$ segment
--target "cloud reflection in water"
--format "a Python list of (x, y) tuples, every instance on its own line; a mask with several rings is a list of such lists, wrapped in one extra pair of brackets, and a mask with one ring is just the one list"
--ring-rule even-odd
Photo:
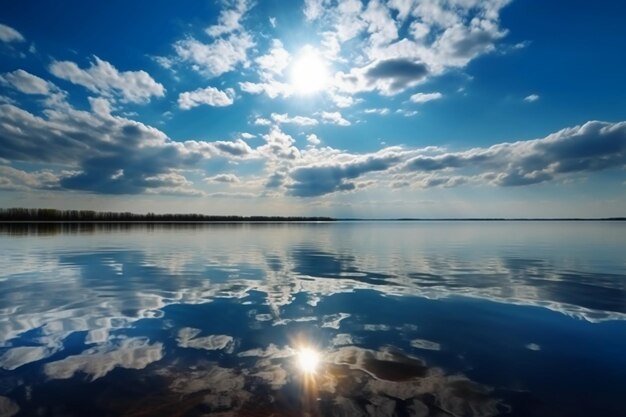
[[(525, 326), (527, 308), (537, 307), (562, 313), (566, 329), (572, 316), (591, 324), (626, 319), (624, 266), (615, 260), (623, 240), (600, 241), (606, 234), (578, 230), (601, 249), (591, 253), (567, 237), (546, 247), (545, 239), (551, 239), (543, 230), (506, 225), (498, 233), (483, 225), (434, 228), (430, 225), (336, 225), (308, 225), (172, 228), (139, 227), (125, 231), (49, 236), (0, 237), (0, 264), (10, 266), (0, 271), (0, 365), (4, 370), (1, 394), (23, 407), (26, 400), (18, 384), (8, 377), (28, 375), (28, 384), (52, 390), (63, 381), (74, 386), (97, 380), (111, 383), (121, 377), (140, 385), (150, 379), (165, 392), (153, 401), (152, 414), (164, 414), (179, 401), (187, 401), (188, 415), (215, 413), (234, 415), (256, 407), (271, 413), (283, 409), (298, 415), (301, 406), (293, 360), (297, 347), (291, 341), (294, 334), (305, 332), (320, 345), (324, 366), (316, 376), (319, 401), (317, 412), (324, 415), (494, 415), (506, 412), (507, 406), (487, 383), (479, 384), (467, 375), (474, 367), (469, 358), (476, 344), (501, 346), (504, 342), (493, 335), (513, 326)], [(550, 355), (550, 342), (521, 329), (506, 349)], [(54, 399), (33, 395), (45, 407), (54, 407)], [(493, 307), (485, 301), (502, 303), (502, 307)], [(518, 322), (500, 322), (506, 316)], [(115, 389), (107, 393), (115, 401)], [(476, 339), (477, 334), (494, 340)], [(483, 380), (498, 380), (482, 374)]]

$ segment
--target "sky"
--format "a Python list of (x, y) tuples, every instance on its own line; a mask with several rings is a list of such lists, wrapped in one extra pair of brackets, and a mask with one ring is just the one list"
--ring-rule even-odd
[(60, 0), (55, 2), (22, 0), (4, 2), (0, 19), (0, 206), (118, 211), (256, 215), (324, 215), (339, 217), (602, 217), (626, 215), (626, 24), (626, 5), (616, 1), (448, 0), (274, 0), (90, 1)]

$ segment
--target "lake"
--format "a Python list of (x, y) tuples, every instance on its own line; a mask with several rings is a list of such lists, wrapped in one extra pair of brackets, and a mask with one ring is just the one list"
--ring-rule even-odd
[(288, 224), (104, 225), (0, 225), (0, 416), (536, 416), (625, 416), (626, 408), (626, 222), (488, 222), (343, 222)]

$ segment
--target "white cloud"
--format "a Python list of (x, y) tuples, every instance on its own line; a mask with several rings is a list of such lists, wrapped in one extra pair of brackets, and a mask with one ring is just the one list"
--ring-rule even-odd
[(24, 42), (25, 40), (22, 34), (13, 28), (4, 24), (0, 24), (0, 41), (7, 43), (14, 42)]
[(0, 159), (53, 165), (57, 167), (64, 167), (66, 171), (38, 171), (24, 172), (11, 167), (4, 167), (0, 175), (3, 188), (60, 189), (116, 194), (164, 193), (197, 194), (197, 190), (193, 190), (191, 181), (187, 180), (183, 171), (193, 169), (202, 161), (218, 158), (232, 161), (253, 157), (255, 151), (242, 139), (234, 141), (173, 141), (159, 130), (127, 118), (111, 115), (109, 103), (104, 99), (91, 99), (93, 112), (77, 110), (67, 103), (47, 108), (38, 116), (11, 104), (0, 104)]
[(239, 183), (240, 181), (239, 177), (234, 174), (219, 174), (214, 176), (205, 178), (204, 181), (212, 183)]
[(256, 137), (256, 135), (246, 132), (244, 132), (240, 134), (241, 138), (242, 138), (247, 140), (252, 139)]
[(418, 172), (424, 174), (419, 177), (420, 186), (426, 187), (437, 186), (451, 187), (466, 183), (485, 184), (500, 186), (522, 186), (547, 182), (578, 174), (598, 171), (623, 166), (626, 162), (626, 122), (612, 124), (603, 122), (592, 121), (580, 126), (564, 129), (541, 139), (498, 144), (487, 148), (476, 148), (461, 152), (450, 152), (437, 155), (419, 155), (407, 161), (403, 169), (408, 172)]
[(331, 99), (337, 107), (342, 108), (346, 108), (352, 106), (356, 101), (352, 96), (339, 94), (331, 93)]
[(302, 126), (313, 126), (318, 124), (318, 121), (315, 119), (303, 116), (299, 116), (289, 117), (288, 113), (283, 114), (273, 113), (271, 115), (272, 120), (279, 124), (294, 124)]
[(224, 38), (219, 38), (208, 44), (199, 41), (191, 37), (179, 41), (174, 44), (174, 48), (179, 58), (192, 64), (192, 68), (206, 75), (213, 77), (232, 71), (241, 63), (245, 66), (249, 65), (247, 54), (248, 49), (252, 48), (255, 44), (251, 36), (246, 32), (235, 32)]
[(389, 0), (388, 4), (390, 8), (397, 11), (398, 15), (398, 20), (403, 21), (408, 17), (413, 8), (415, 4), (415, 0)]
[(524, 98), (524, 101), (529, 102), (534, 102), (540, 99), (540, 96), (536, 94), (531, 94)]
[(299, 150), (295, 145), (295, 140), (289, 135), (281, 131), (278, 126), (272, 126), (269, 132), (262, 136), (267, 143), (257, 148), (257, 151), (261, 154), (272, 159), (278, 159), (293, 160), (299, 158), (301, 155)]
[(435, 93), (419, 93), (413, 94), (410, 98), (411, 101), (415, 103), (424, 103), (435, 100), (441, 99), (443, 96), (442, 94), (438, 92), (433, 92)]
[(311, 146), (316, 146), (320, 144), (321, 144), (321, 140), (319, 138), (316, 134), (309, 134), (307, 137), (307, 143)]
[(369, 114), (387, 115), (388, 114), (390, 113), (390, 109), (388, 108), (368, 108), (364, 110), (364, 113)]
[(241, 90), (250, 94), (259, 94), (264, 93), (269, 97), (273, 99), (279, 97), (287, 97), (293, 94), (293, 87), (289, 84), (282, 81), (278, 81), (275, 77), (282, 77), (285, 70), (291, 61), (291, 57), (289, 53), (283, 46), (282, 42), (277, 39), (273, 39), (269, 51), (265, 54), (257, 57), (254, 61), (257, 66), (257, 72), (261, 82), (253, 82), (247, 81), (238, 83)]
[(58, 88), (54, 84), (39, 77), (29, 73), (21, 69), (19, 69), (0, 76), (0, 84), (10, 85), (17, 90), (25, 94), (48, 95), (53, 92), (57, 92)]
[(347, 126), (351, 125), (350, 121), (349, 121), (342, 116), (340, 112), (324, 112), (326, 111), (322, 112), (321, 113), (322, 120), (326, 123), (329, 123), (336, 124), (340, 126)]
[(239, 85), (240, 89), (245, 92), (251, 94), (260, 94), (265, 93), (269, 97), (273, 99), (279, 97), (288, 97), (293, 94), (293, 88), (291, 85), (278, 81), (272, 80), (268, 82), (255, 83), (251, 82), (240, 82)]
[(354, 38), (362, 32), (367, 26), (365, 22), (361, 19), (363, 8), (363, 6), (360, 0), (345, 0), (338, 3), (336, 10), (327, 9), (326, 13), (335, 17), (334, 27), (338, 40), (343, 43)]
[(304, 8), (303, 12), (307, 20), (311, 21), (316, 19), (321, 16), (324, 9), (323, 0), (304, 0)]
[(200, 105), (204, 104), (215, 107), (223, 107), (233, 105), (235, 93), (231, 87), (223, 91), (213, 87), (208, 87), (203, 89), (199, 89), (189, 92), (184, 92), (179, 95), (178, 102), (179, 107), (184, 110), (187, 110)]
[(290, 62), (290, 55), (287, 50), (285, 50), (281, 41), (277, 39), (273, 39), (271, 48), (268, 53), (256, 58), (255, 61), (259, 67), (262, 78), (270, 79), (272, 73), (274, 74), (281, 75)]
[(60, 175), (48, 170), (33, 171), (29, 172), (17, 169), (10, 166), (0, 165), (0, 189), (6, 190), (21, 191), (36, 189), (43, 190), (48, 189), (52, 190), (60, 188)]
[(216, 37), (242, 29), (241, 23), (240, 21), (251, 6), (250, 2), (246, 0), (237, 0), (234, 8), (222, 10), (218, 17), (218, 23), (207, 28), (206, 32), (209, 36)]
[[(441, 74), (451, 68), (463, 67), (479, 56), (495, 50), (498, 41), (508, 33), (500, 27), (499, 12), (510, 0), (452, 0), (443, 2), (436, 0), (372, 0), (364, 3), (358, 0), (346, 0), (335, 3), (319, 3), (323, 7), (314, 13), (321, 26), (319, 33), (328, 52), (326, 58), (334, 61), (355, 63), (353, 68), (340, 71), (335, 78), (335, 93), (353, 94), (370, 91), (377, 91), (385, 95), (396, 94), (430, 78)], [(339, 57), (342, 47), (346, 42), (350, 42), (349, 54), (344, 57)], [(402, 34), (398, 30), (401, 26), (409, 29)], [(311, 10), (318, 10), (313, 5)], [(382, 64), (383, 68), (375, 68)]]
[(258, 126), (270, 126), (272, 123), (272, 121), (268, 119), (259, 117), (258, 117), (254, 120), (254, 124)]
[(166, 69), (170, 70), (174, 67), (175, 60), (169, 57), (159, 56), (155, 56), (151, 58), (157, 63), (157, 64)]
[(369, 40), (370, 45), (374, 46), (385, 45), (396, 39), (398, 36), (398, 32), (395, 21), (391, 17), (389, 9), (382, 3), (378, 0), (370, 0), (365, 11), (362, 15), (363, 20), (367, 23), (367, 31), (370, 35)]
[(161, 97), (165, 95), (165, 89), (162, 84), (158, 83), (145, 70), (120, 72), (111, 64), (95, 56), (89, 68), (81, 70), (76, 63), (69, 61), (54, 61), (50, 66), (49, 71), (57, 77), (82, 86), (93, 92), (108, 97), (115, 97), (120, 96), (122, 101), (140, 103), (148, 102), (152, 96)]
[(223, 156), (227, 156), (244, 157), (248, 155), (252, 154), (253, 150), (246, 142), (241, 139), (238, 139), (234, 141), (224, 141), (204, 142), (202, 145), (208, 150), (214, 152), (216, 151)]

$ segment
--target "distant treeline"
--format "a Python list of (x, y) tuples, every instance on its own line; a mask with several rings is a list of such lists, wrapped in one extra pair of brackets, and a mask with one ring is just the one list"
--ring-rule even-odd
[(294, 222), (303, 221), (332, 221), (336, 219), (328, 217), (292, 217), (270, 216), (224, 216), (193, 214), (157, 214), (153, 213), (141, 214), (126, 212), (100, 212), (88, 210), (69, 210), (14, 208), (0, 209), (0, 221), (45, 222), (72, 222), (76, 221), (89, 222), (277, 222), (290, 221)]

